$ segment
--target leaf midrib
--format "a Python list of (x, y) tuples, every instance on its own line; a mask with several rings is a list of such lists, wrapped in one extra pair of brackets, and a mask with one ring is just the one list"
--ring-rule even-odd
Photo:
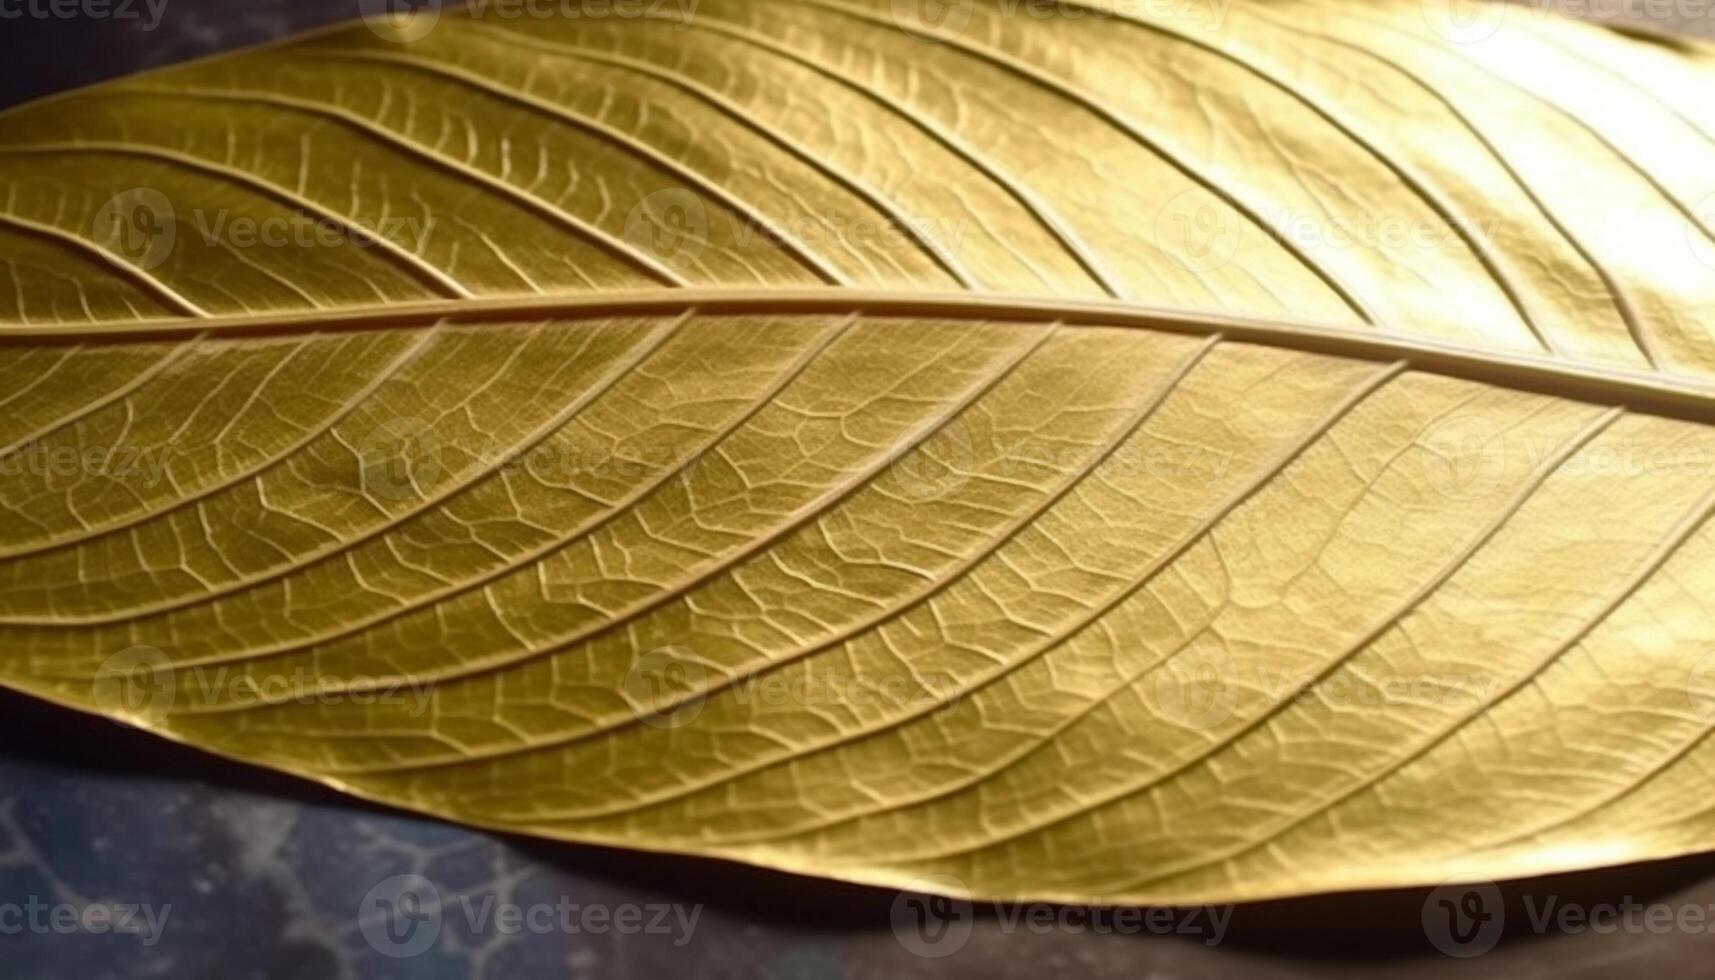
[(409, 327), (445, 322), (477, 322), (561, 315), (570, 319), (694, 312), (705, 315), (854, 313), (880, 317), (935, 317), (1033, 324), (1059, 321), (1070, 327), (1117, 327), (1200, 336), (1222, 335), (1223, 340), (1379, 362), (1405, 361), (1416, 370), (1600, 405), (1623, 405), (1632, 411), (1715, 425), (1715, 384), (1684, 375), (1638, 371), (1598, 362), (1495, 349), (1418, 337), (1384, 329), (1355, 329), (1295, 318), (1262, 318), (1152, 306), (1125, 301), (969, 293), (812, 287), (686, 288), (665, 287), (594, 294), (426, 300), (326, 310), (161, 319), (40, 327), (0, 328), (0, 347), (18, 344), (137, 341)]

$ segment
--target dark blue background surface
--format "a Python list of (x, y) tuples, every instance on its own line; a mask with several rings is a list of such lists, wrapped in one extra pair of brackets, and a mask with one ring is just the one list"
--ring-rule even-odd
[[(1506, 885), (1506, 932), (1494, 952), (1468, 961), (1447, 958), (1430, 946), (1422, 926), (1426, 889), (1266, 903), (1238, 909), (1224, 943), (1211, 949), (1197, 936), (1093, 935), (1059, 928), (1041, 934), (1013, 929), (993, 909), (973, 909), (969, 938), (951, 955), (923, 959), (904, 948), (892, 927), (898, 895), (718, 863), (503, 838), (381, 810), (307, 784), (214, 759), (117, 726), (0, 692), (0, 903), (141, 903), (170, 908), (159, 941), (149, 947), (136, 935), (0, 933), (0, 980), (42, 980), (156, 977), (192, 980), (379, 978), (590, 978), (725, 977), (767, 980), (965, 976), (994, 980), (1371, 977), (1610, 977), (1624, 973), (1660, 978), (1715, 976), (1715, 939), (1709, 933), (1533, 935), (1521, 901), (1618, 902), (1625, 898), (1715, 907), (1715, 859), (1703, 858)], [(352, 0), (169, 0), (164, 19), (154, 32), (120, 21), (0, 20), (0, 104), (350, 16)], [(689, 936), (559, 930), (506, 935), (490, 924), (472, 931), (463, 910), (486, 902), (603, 907), (672, 905), (701, 911)], [(441, 900), (442, 928), (422, 954), (396, 959), (375, 948), (374, 889), (403, 873), (431, 881)]]

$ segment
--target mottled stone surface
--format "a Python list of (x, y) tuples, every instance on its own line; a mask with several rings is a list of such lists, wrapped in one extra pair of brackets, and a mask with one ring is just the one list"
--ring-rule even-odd
[[(1715, 921), (1715, 858), (1702, 858), (1509, 884), (1504, 891), (1504, 927), (1492, 952), (1465, 960), (1444, 956), (1431, 941), (1441, 914), (1429, 889), (1266, 903), (1237, 909), (1214, 948), (1206, 913), (1189, 918), (1199, 934), (1091, 934), (1083, 910), (951, 909), (953, 929), (927, 945), (912, 927), (912, 909), (893, 894), (716, 863), (505, 839), (387, 812), (10, 695), (0, 696), (0, 979), (167, 977), (183, 980), (382, 978), (759, 978), (769, 980), (967, 976), (986, 980), (1373, 977), (1703, 977), (1715, 972), (1715, 938), (1706, 930), (1652, 929), (1645, 913), (1613, 932), (1538, 930), (1531, 920), (1547, 908), (1636, 902)], [(0, 104), (313, 25), (354, 12), (348, 2), (172, 0), (151, 32), (135, 21), (0, 21)], [(1560, 10), (1639, 17), (1715, 36), (1708, 7), (1651, 0), (1567, 0)], [(51, 909), (150, 907), (159, 935), (54, 929)], [(508, 932), (499, 917), (507, 906), (547, 910)], [(29, 929), (30, 908), (46, 909), (46, 928)], [(600, 924), (636, 909), (631, 929)], [(1036, 916), (1074, 921), (1043, 928)]]
[[(1478, 978), (1608, 978), (1627, 972), (1654, 978), (1707, 977), (1715, 943), (1708, 932), (1534, 934), (1530, 914), (1546, 905), (1635, 902), (1705, 910), (1715, 921), (1715, 857), (1518, 882), (1505, 887), (1505, 929), (1491, 953), (1457, 960), (1438, 953), (1423, 929), (1426, 889), (1264, 903), (1235, 909), (1221, 943), (1211, 948), (1207, 912), (1174, 912), (1166, 921), (1189, 922), (1198, 934), (1098, 934), (1078, 929), (1086, 910), (1014, 908), (956, 908), (955, 928), (924, 947), (893, 893), (718, 863), (496, 837), (364, 806), (290, 779), (263, 773), (11, 695), (2, 695), (0, 713), (0, 905), (148, 904), (166, 916), (157, 941), (146, 935), (31, 932), (0, 936), (0, 978), (34, 980), (160, 977), (178, 980), (332, 980), (336, 978), (731, 978), (735, 980), (887, 980), (954, 975), (985, 980), (1261, 978)], [(432, 882), (440, 898), (440, 929), (377, 915), (376, 888), (411, 873)], [(491, 911), (508, 904), (524, 908), (575, 905), (573, 931), (543, 919), (507, 934)], [(630, 933), (585, 928), (585, 909), (641, 912)], [(1033, 916), (1072, 917), (1074, 928), (1032, 926)], [(390, 957), (424, 935), (434, 940), (418, 956)], [(662, 931), (643, 931), (662, 910)], [(905, 942), (939, 955), (921, 958)]]

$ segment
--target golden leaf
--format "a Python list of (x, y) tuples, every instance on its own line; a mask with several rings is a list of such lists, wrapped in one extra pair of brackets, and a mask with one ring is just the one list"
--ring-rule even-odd
[(0, 116), (0, 381), (0, 683), (211, 750), (455, 821), (567, 839), (719, 856), (840, 878), (1000, 897), (1191, 903), (1532, 873), (1684, 853), (1715, 844), (1715, 530), (1715, 113), (1711, 51), (1483, 5), (1473, 20), (1408, 2), (953, 4), (930, 19), (905, 2), (615, 4), (605, 17), (500, 17), (516, 4), (376, 19), (41, 101)]

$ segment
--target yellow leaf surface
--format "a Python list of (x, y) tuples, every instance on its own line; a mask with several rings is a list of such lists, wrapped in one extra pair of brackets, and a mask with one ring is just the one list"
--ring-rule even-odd
[(574, 19), (442, 11), (436, 20), (364, 22), (55, 97), (0, 116), (0, 683), (207, 749), (451, 820), (551, 837), (725, 857), (808, 873), (981, 896), (1184, 903), (1549, 872), (1715, 847), (1715, 109), (1712, 53), (1488, 5), (1455, 21), (1418, 2), (1252, 2), (954, 4), (930, 22), (906, 2), (701, 0)]

